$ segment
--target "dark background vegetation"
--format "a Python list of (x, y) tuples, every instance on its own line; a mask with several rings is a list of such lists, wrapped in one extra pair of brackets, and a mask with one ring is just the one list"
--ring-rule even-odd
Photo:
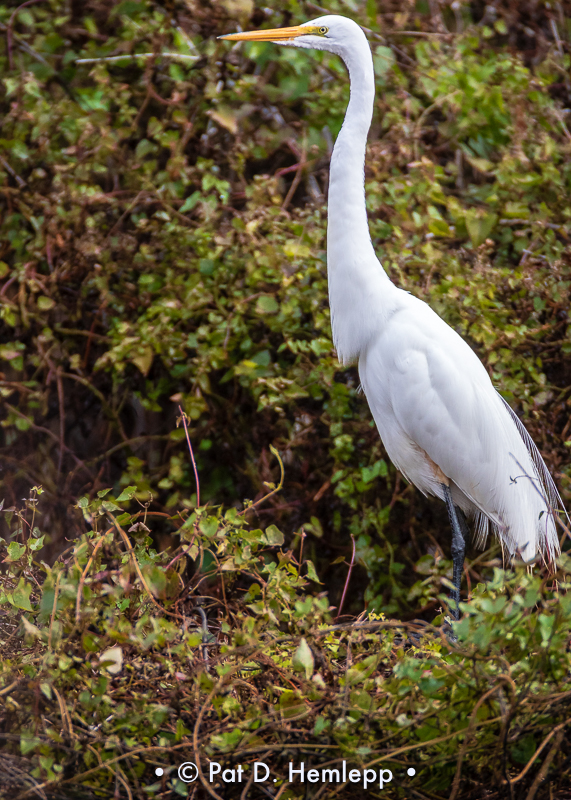
[[(570, 750), (560, 735), (567, 717), (569, 611), (552, 592), (566, 587), (565, 563), (557, 581), (500, 576), (499, 549), (469, 550), (468, 587), (494, 575), (490, 598), (481, 587), (465, 629), (473, 678), (456, 698), (468, 662), (452, 659), (439, 677), (427, 678), (416, 707), (404, 705), (447, 648), (435, 643), (421, 672), (402, 650), (407, 631), (385, 637), (375, 658), (379, 632), (313, 646), (311, 658), (299, 637), (332, 620), (328, 604), (338, 608), (355, 540), (356, 561), (343, 611), (356, 615), (366, 608), (402, 620), (434, 620), (450, 565), (446, 510), (405, 484), (387, 461), (353, 368), (340, 367), (331, 344), (325, 258), (326, 203), (329, 155), (349, 98), (345, 68), (334, 56), (262, 44), (233, 46), (215, 36), (238, 29), (296, 24), (327, 11), (349, 15), (367, 28), (377, 74), (377, 97), (365, 172), (370, 229), (378, 255), (393, 281), (425, 300), (476, 349), (499, 390), (525, 422), (569, 506), (571, 502), (571, 210), (570, 109), (571, 2), (330, 1), (327, 8), (293, 0), (175, 0), (169, 1), (6, 2), (0, 9), (0, 497), (11, 511), (0, 516), (9, 573), (0, 600), (20, 620), (36, 645), (9, 665), (5, 686), (44, 650), (53, 659), (60, 642), (85, 665), (114, 641), (146, 654), (150, 682), (129, 722), (133, 736), (161, 737), (163, 716), (149, 704), (166, 666), (152, 651), (175, 641), (179, 625), (149, 616), (148, 594), (173, 603), (179, 583), (187, 605), (199, 590), (212, 599), (210, 637), (230, 643), (243, 658), (265, 636), (289, 635), (250, 682), (262, 695), (272, 682), (282, 683), (277, 742), (328, 737), (341, 752), (362, 759), (371, 742), (407, 740), (408, 719), (438, 718), (438, 696), (446, 692), (449, 721), (413, 729), (423, 742), (478, 721), (485, 692), (497, 687), (486, 740), (469, 739), (458, 769), (456, 735), (427, 766), (415, 797), (478, 796), (544, 798), (568, 785)], [(92, 691), (86, 677), (59, 663), (59, 683), (21, 695), (3, 729), (33, 731), (21, 750), (39, 782), (61, 780), (45, 738), (35, 741), (44, 702)], [(152, 512), (151, 541), (138, 528), (131, 532), (147, 578), (139, 580), (119, 537), (113, 546), (102, 520), (120, 510), (134, 514), (140, 502)], [(228, 690), (214, 684), (202, 644), (205, 630), (189, 644), (197, 654), (189, 673), (197, 682), (183, 702), (164, 689), (160, 703), (172, 710)], [(204, 722), (207, 753), (251, 746), (251, 739), (214, 724), (197, 704), (176, 742)], [(215, 707), (220, 719), (261, 718), (265, 712), (237, 687)], [(286, 467), (283, 488), (238, 520), (230, 509), (262, 498), (281, 473), (272, 445)], [(505, 646), (503, 593), (523, 612), (513, 643)], [(200, 482), (199, 514), (195, 478), (177, 406), (187, 413)], [(297, 733), (283, 716), (288, 705), (308, 712)], [(309, 709), (318, 666), (328, 689)], [(370, 682), (349, 696), (351, 668)], [(109, 706), (84, 700), (90, 714), (104, 720)], [(348, 728), (318, 721), (319, 704)], [(262, 549), (274, 575), (263, 579), (257, 559)], [(167, 568), (181, 540), (194, 549)], [(497, 634), (497, 656), (480, 664), (478, 652), (488, 653)], [(513, 788), (507, 779), (530, 762), (532, 766)], [(465, 757), (470, 780), (453, 783)], [(540, 699), (533, 713), (521, 710), (535, 692)], [(519, 685), (506, 695), (501, 670)], [(390, 712), (376, 696), (395, 691)], [(513, 677), (508, 666), (535, 654)], [(126, 775), (113, 772), (118, 797)], [(499, 761), (483, 765), (482, 754), (493, 751)], [(66, 779), (80, 768), (71, 758)], [(540, 607), (547, 622), (533, 621)], [(121, 724), (111, 734), (124, 741)], [(75, 598), (87, 604), (82, 618)]]

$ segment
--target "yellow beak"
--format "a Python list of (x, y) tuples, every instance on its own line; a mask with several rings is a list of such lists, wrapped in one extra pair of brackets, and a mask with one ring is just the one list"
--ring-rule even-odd
[(224, 35), (217, 38), (222, 39), (236, 41), (281, 41), (294, 39), (302, 35), (307, 35), (313, 32), (312, 28), (307, 26), (295, 26), (283, 28), (236, 33)]

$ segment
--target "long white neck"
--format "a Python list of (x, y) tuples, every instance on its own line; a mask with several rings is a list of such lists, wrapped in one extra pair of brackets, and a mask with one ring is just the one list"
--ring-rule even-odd
[(364, 34), (360, 31), (362, 42), (358, 40), (345, 52), (340, 53), (349, 71), (351, 91), (344, 122), (334, 148), (331, 160), (328, 205), (327, 253), (329, 295), (334, 343), (340, 359), (344, 364), (356, 360), (367, 345), (373, 332), (379, 330), (379, 322), (387, 297), (393, 287), (375, 255), (369, 232), (365, 201), (364, 180), (364, 166), (367, 136), (371, 123), (375, 92), (373, 63), (369, 46)]

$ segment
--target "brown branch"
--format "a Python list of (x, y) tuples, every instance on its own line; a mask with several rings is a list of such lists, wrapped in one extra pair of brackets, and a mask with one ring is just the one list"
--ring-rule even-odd
[(54, 622), (57, 609), (57, 604), (59, 589), (59, 585), (62, 573), (61, 569), (57, 575), (56, 581), (54, 589), (54, 596), (51, 614), (50, 617), (50, 622), (48, 636), (48, 641), (47, 643), (48, 649), (51, 649), (51, 641)]
[(57, 479), (61, 473), (63, 461), (63, 457), (65, 446), (65, 403), (62, 378), (62, 373), (61, 368), (58, 368), (56, 372), (56, 380), (59, 409), (59, 453), (57, 471)]
[(10, 71), (14, 68), (12, 52), (12, 38), (13, 34), (12, 30), (15, 17), (20, 10), (31, 5), (36, 4), (40, 2), (44, 2), (44, 0), (27, 0), (15, 9), (10, 16), (6, 29), (7, 44), (9, 67)]
[(354, 565), (356, 548), (355, 538), (353, 534), (351, 534), (352, 546), (352, 556), (347, 575), (338, 611), (335, 621), (339, 620), (341, 615), (352, 571)]
[(297, 166), (294, 178), (281, 207), (284, 212), (286, 210), (294, 195), (298, 187), (301, 180), (303, 168), (306, 163), (306, 152), (305, 141), (304, 144), (301, 159)]
[(281, 490), (283, 485), (285, 474), (283, 463), (281, 458), (277, 449), (270, 445), (270, 450), (274, 456), (275, 455), (279, 462), (281, 474), (279, 484), (267, 494), (258, 500), (252, 503), (237, 514), (240, 516), (253, 509), (266, 500)]
[(86, 577), (92, 564), (98, 550), (103, 543), (108, 532), (108, 531), (99, 538), (87, 563), (86, 566), (81, 575), (78, 583), (76, 600), (75, 619), (76, 624), (78, 624), (80, 619), (80, 607), (83, 589)]
[[(196, 493), (197, 497), (196, 504), (197, 509), (200, 505), (200, 488), (198, 472), (189, 435), (187, 421), (187, 416), (180, 405), (178, 405), (180, 416), (184, 429), (194, 471), (196, 486)], [(178, 419), (177, 421), (177, 428), (178, 426)]]
[[(501, 688), (501, 684), (496, 684), (483, 695), (479, 699), (473, 709), (468, 727), (465, 733), (465, 738), (458, 756), (456, 770), (452, 785), (452, 789), (449, 800), (453, 800), (457, 797), (460, 786), (462, 763), (466, 754), (472, 738), (474, 734), (474, 730), (476, 722), (476, 716), (479, 709), (486, 700)], [(499, 681), (507, 681), (507, 676), (499, 676)]]
[(159, 609), (165, 615), (173, 617), (179, 621), (181, 618), (181, 614), (170, 612), (159, 603), (156, 600), (142, 573), (141, 569), (137, 560), (135, 557), (134, 550), (128, 536), (118, 523), (114, 517), (110, 515), (112, 521), (115, 528), (120, 535), (127, 549), (131, 562), (134, 567), (137, 574), (153, 605)]
[(567, 725), (571, 723), (571, 718), (569, 718), (562, 723), (551, 730), (551, 731), (536, 750), (522, 771), (514, 778), (508, 781), (512, 785), (522, 780), (531, 768), (536, 760), (553, 736), (558, 735)]
[(52, 682), (51, 688), (57, 699), (62, 720), (62, 726), (70, 739), (75, 738), (74, 735), (73, 727), (66, 704), (54, 685)]
[(145, 194), (145, 190), (141, 190), (127, 207), (109, 231), (106, 238), (109, 239), (115, 232), (129, 213), (136, 205), (143, 194)]
[(550, 766), (554, 758), (560, 747), (565, 734), (564, 726), (568, 723), (563, 723), (563, 724), (557, 734), (555, 740), (540, 769), (526, 797), (526, 800), (533, 800), (541, 783), (543, 782), (547, 775)]

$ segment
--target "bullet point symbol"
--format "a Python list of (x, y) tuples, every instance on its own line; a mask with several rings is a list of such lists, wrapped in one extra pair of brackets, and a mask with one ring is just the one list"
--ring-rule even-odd
[(412, 767), (409, 767), (407, 770), (407, 775), (410, 777), (414, 776), (416, 774), (416, 770)]
[(155, 774), (160, 777), (161, 776), (164, 774), (164, 769), (160, 767), (157, 767), (155, 770)]

